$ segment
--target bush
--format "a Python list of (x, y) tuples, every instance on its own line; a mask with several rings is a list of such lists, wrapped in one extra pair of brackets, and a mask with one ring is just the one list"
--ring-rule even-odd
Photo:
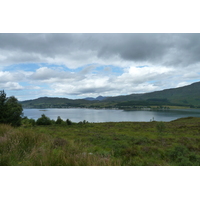
[(59, 115), (55, 123), (58, 124), (62, 124), (63, 121)]
[(39, 125), (51, 125), (51, 121), (49, 117), (48, 117), (43, 114), (42, 114), (40, 118), (37, 119), (36, 124)]
[(80, 121), (79, 124), (85, 124), (90, 123), (88, 121), (84, 120), (82, 121)]
[(26, 127), (36, 126), (35, 125), (36, 123), (34, 119), (29, 119), (26, 117), (25, 116), (22, 120), (22, 125)]
[(72, 125), (72, 121), (68, 119), (66, 121), (67, 125)]

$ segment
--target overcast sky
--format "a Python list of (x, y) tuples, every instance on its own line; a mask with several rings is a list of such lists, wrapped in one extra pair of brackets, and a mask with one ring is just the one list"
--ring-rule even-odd
[(108, 34), (85, 34), (63, 34), (12, 34), (0, 33), (0, 90), (5, 90), (8, 96), (14, 95), (20, 100), (32, 99), (45, 96), (52, 97), (63, 97), (75, 99), (88, 97), (126, 95), (134, 93), (144, 93), (187, 85), (200, 80), (200, 34), (146, 34), (148, 33), (141, 34), (137, 33), (117, 34), (112, 33)]

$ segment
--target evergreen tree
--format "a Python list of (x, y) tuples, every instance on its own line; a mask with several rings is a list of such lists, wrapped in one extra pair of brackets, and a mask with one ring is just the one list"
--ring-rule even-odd
[(19, 104), (17, 99), (13, 96), (12, 96), (8, 98), (6, 102), (7, 116), (6, 118), (8, 123), (12, 125), (13, 126), (20, 126), (21, 124), (21, 117), (23, 109), (22, 108), (21, 104)]
[(1, 91), (0, 92), (0, 123), (6, 123), (6, 109), (7, 111), (6, 106), (6, 99), (7, 101), (6, 95), (4, 91), (5, 90)]
[(63, 121), (60, 116), (58, 116), (56, 122), (54, 123), (58, 124), (62, 124)]
[(66, 121), (67, 125), (72, 125), (72, 121), (68, 119)]
[(22, 114), (23, 109), (21, 105), (22, 104), (19, 104), (17, 99), (13, 96), (7, 98), (5, 93), (4, 90), (2, 91), (0, 91), (0, 123), (11, 124), (13, 126), (19, 126), (21, 125), (21, 121), (23, 113)]

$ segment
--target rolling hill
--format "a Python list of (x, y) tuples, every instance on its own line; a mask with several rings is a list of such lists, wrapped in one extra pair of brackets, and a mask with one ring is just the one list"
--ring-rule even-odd
[(105, 100), (108, 101), (120, 102), (131, 101), (162, 101), (169, 102), (172, 104), (187, 105), (200, 106), (200, 82), (197, 82), (190, 85), (177, 88), (167, 89), (161, 91), (157, 91), (148, 93), (140, 94), (134, 94), (123, 96), (110, 97)]
[(71, 107), (80, 107), (82, 105), (87, 105), (89, 102), (86, 100), (82, 99), (74, 100), (66, 98), (50, 97), (39, 97), (41, 98), (30, 100), (22, 101), (20, 102), (24, 108), (54, 108)]
[(74, 107), (121, 107), (122, 105), (126, 106), (143, 105), (141, 106), (159, 105), (157, 106), (166, 105), (188, 106), (193, 107), (200, 107), (200, 82), (197, 82), (190, 85), (177, 88), (166, 89), (161, 91), (157, 91), (148, 93), (138, 94), (134, 94), (122, 96), (108, 97), (104, 98), (84, 99), (80, 99), (74, 100), (65, 98), (51, 97), (42, 97), (37, 99), (24, 101), (20, 102), (24, 108), (51, 108)]

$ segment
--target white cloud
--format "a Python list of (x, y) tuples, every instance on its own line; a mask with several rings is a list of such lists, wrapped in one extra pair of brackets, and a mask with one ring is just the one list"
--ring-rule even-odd
[(169, 68), (158, 66), (160, 67), (151, 66), (147, 66), (139, 68), (140, 67), (131, 66), (133, 67), (128, 68), (126, 72), (120, 76), (118, 78), (117, 82), (122, 84), (125, 83), (136, 85), (137, 84), (141, 84), (152, 81), (157, 81), (168, 78), (170, 76), (172, 76), (172, 74), (174, 71), (174, 69), (173, 68)]
[(18, 83), (16, 82), (7, 82), (5, 83), (0, 83), (0, 88), (1, 88), (5, 90), (21, 90), (25, 88)]
[[(0, 89), (17, 90), (24, 90), (24, 97), (30, 89), (33, 95), (56, 96), (61, 96), (77, 98), (81, 97), (102, 95), (106, 96), (123, 95), (134, 93), (148, 92), (181, 86), (195, 81), (200, 80), (200, 59), (199, 55), (200, 47), (200, 40), (199, 34), (0, 34)], [(20, 63), (26, 65), (28, 63), (38, 64), (38, 67), (33, 69), (23, 69), (23, 66), (19, 67)], [(114, 66), (120, 69), (115, 74)]]
[[(42, 65), (38, 65), (41, 66), (36, 71), (26, 72), (21, 70), (16, 72), (14, 71), (0, 71), (0, 80), (2, 89), (15, 90), (24, 90), (41, 91), (34, 93), (40, 96), (63, 96), (69, 98), (81, 98), (89, 96), (95, 97), (99, 95), (108, 96), (125, 95), (135, 93), (142, 93), (185, 85), (188, 79), (197, 77), (198, 73), (197, 69), (190, 72), (189, 74), (185, 68), (181, 73), (173, 68), (172, 67), (158, 66), (133, 66), (124, 68), (124, 73), (122, 70), (120, 74), (113, 74), (112, 70), (108, 70), (108, 67), (97, 69), (98, 65), (90, 65), (77, 72), (67, 71), (63, 68), (50, 67)], [(19, 82), (25, 82), (25, 85), (21, 86)]]
[(0, 71), (0, 82), (2, 83), (12, 81), (19, 81), (25, 78), (26, 74), (25, 76), (25, 72), (21, 71), (22, 72), (14, 72), (4, 71)]

